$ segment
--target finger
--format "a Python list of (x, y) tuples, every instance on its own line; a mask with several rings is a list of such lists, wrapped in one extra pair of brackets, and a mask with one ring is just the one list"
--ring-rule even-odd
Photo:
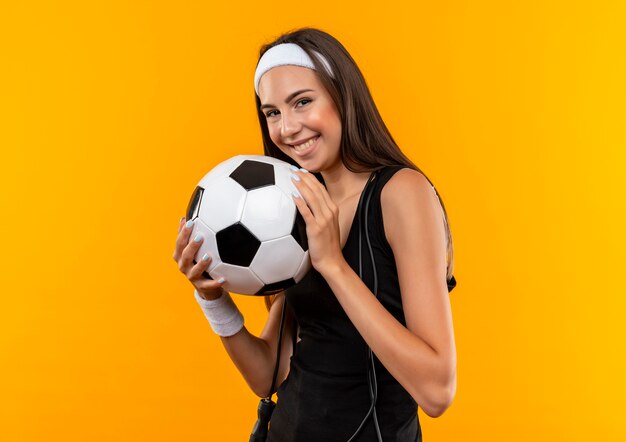
[(178, 230), (178, 232), (179, 234), (182, 229), (184, 225), (185, 221), (185, 216), (183, 216), (180, 220)]
[(307, 226), (316, 227), (316, 221), (313, 214), (309, 208), (309, 207), (302, 197), (292, 193), (292, 198), (304, 220)]
[(194, 221), (190, 220), (185, 223), (179, 233), (176, 242), (175, 251), (173, 256), (177, 263), (180, 259), (184, 249), (188, 243), (191, 233), (193, 229)]
[(311, 187), (316, 193), (320, 199), (320, 201), (324, 202), (329, 210), (334, 213), (337, 208), (335, 204), (332, 200), (325, 186), (312, 174), (301, 170), (301, 174), (298, 176)]
[(204, 239), (203, 234), (197, 233), (191, 241), (187, 244), (182, 253), (181, 257), (179, 261), (179, 269), (183, 272), (189, 277), (189, 272), (193, 265), (193, 260)]
[(298, 176), (299, 172), (292, 172), (292, 181), (308, 206), (309, 206), (312, 213), (315, 218), (324, 216), (324, 211), (318, 196), (306, 181), (302, 181), (300, 177)]
[[(312, 192), (315, 196), (319, 208), (319, 212), (323, 217), (324, 220), (328, 221), (332, 219), (334, 215), (332, 208), (332, 201), (329, 196), (325, 197), (328, 193), (326, 189), (315, 177), (310, 174), (303, 173), (299, 176), (303, 177), (303, 181), (308, 185)], [(318, 216), (316, 213), (316, 217)]]
[(201, 282), (207, 279), (203, 274), (209, 267), (212, 261), (212, 255), (205, 253), (202, 257), (191, 269), (187, 275), (189, 280), (195, 283), (196, 281)]
[(224, 278), (220, 278), (216, 280), (212, 279), (204, 279), (196, 283), (195, 285), (198, 290), (203, 290), (207, 291), (216, 289), (223, 286), (225, 282)]

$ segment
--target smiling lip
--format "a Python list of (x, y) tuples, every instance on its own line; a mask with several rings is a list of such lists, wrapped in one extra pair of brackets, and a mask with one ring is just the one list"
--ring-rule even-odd
[(292, 147), (294, 149), (294, 153), (299, 156), (306, 156), (310, 154), (316, 147), (319, 140), (319, 136), (315, 137), (311, 138), (316, 138), (315, 142), (310, 146), (304, 150), (299, 152)]
[(295, 147), (296, 145), (300, 145), (310, 140), (315, 138), (320, 135), (316, 135), (311, 137), (310, 138), (299, 141), (289, 145), (292, 147)]

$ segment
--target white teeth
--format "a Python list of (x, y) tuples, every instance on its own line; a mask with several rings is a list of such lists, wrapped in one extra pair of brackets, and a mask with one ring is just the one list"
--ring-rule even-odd
[(294, 147), (295, 150), (299, 152), (304, 150), (311, 146), (317, 139), (319, 137), (316, 137), (302, 144), (295, 146)]

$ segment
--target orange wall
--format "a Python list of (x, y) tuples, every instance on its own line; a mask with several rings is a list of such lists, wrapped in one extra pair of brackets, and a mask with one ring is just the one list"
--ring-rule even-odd
[[(0, 96), (2, 295), (0, 314), (0, 439), (10, 441), (244, 441), (256, 418), (257, 400), (236, 370), (193, 299), (192, 289), (172, 259), (178, 223), (196, 182), (216, 163), (239, 153), (261, 154), (261, 139), (254, 108), (252, 79), (260, 45), (286, 30), (307, 25), (323, 28), (341, 40), (362, 69), (382, 115), (399, 145), (434, 181), (447, 206), (455, 244), (457, 288), (451, 293), (458, 358), (458, 391), (452, 407), (437, 420), (420, 413), (426, 441), (625, 441), (623, 418), (626, 393), (624, 346), (625, 331), (623, 291), (626, 134), (625, 12), (621, 2), (539, 1), (411, 2), (319, 1), (313, 4), (264, 2), (213, 4), (202, 2), (12, 2), (0, 11)], [(251, 332), (260, 333), (267, 315), (261, 299), (235, 296)]]

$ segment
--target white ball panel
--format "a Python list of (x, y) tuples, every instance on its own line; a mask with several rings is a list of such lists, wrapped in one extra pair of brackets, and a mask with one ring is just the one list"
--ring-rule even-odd
[(226, 278), (223, 286), (226, 291), (240, 294), (253, 295), (261, 289), (265, 285), (249, 268), (228, 264), (222, 262), (209, 273), (212, 278), (217, 280), (221, 277)]
[(224, 177), (204, 190), (199, 212), (199, 216), (207, 225), (212, 231), (217, 232), (239, 221), (244, 207), (247, 193), (245, 189), (229, 177)]
[(291, 178), (292, 171), (287, 163), (283, 163), (283, 165), (275, 166), (275, 183), (277, 187), (279, 187), (284, 194), (291, 198), (292, 192), (297, 190)]
[(209, 272), (222, 262), (220, 258), (217, 246), (215, 233), (205, 224), (204, 224), (200, 218), (196, 218), (190, 238), (191, 242), (199, 232), (201, 234), (205, 237), (199, 249), (194, 258), (199, 263), (205, 253), (209, 254), (212, 258), (212, 259), (207, 270)]
[(294, 279), (296, 283), (300, 282), (311, 268), (311, 263), (308, 249), (306, 252), (305, 252), (299, 267), (294, 276)]
[(291, 233), (297, 208), (291, 198), (288, 198), (277, 186), (268, 186), (248, 191), (241, 222), (261, 241), (265, 241), (280, 238)]
[(267, 284), (269, 284), (287, 279), (293, 277), (301, 263), (304, 252), (292, 236), (289, 235), (278, 239), (263, 242), (250, 265), (250, 269)]
[(217, 165), (202, 178), (198, 184), (199, 187), (206, 189), (213, 185), (220, 180), (229, 176), (245, 159), (242, 155), (240, 155), (231, 158)]

